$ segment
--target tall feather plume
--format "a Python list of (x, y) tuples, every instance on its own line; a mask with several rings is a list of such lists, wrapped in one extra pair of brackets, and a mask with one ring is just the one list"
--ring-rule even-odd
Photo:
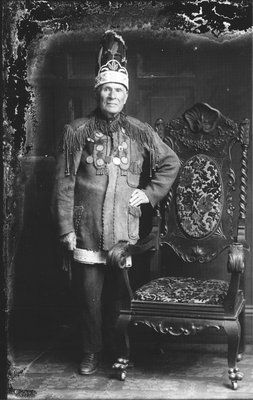
[(96, 66), (96, 72), (95, 70), (96, 76), (101, 66), (105, 65), (108, 61), (114, 59), (118, 61), (121, 65), (121, 66), (126, 68), (127, 64), (126, 53), (126, 46), (123, 38), (112, 30), (107, 30), (103, 36), (100, 45), (101, 47), (98, 56), (98, 62)]

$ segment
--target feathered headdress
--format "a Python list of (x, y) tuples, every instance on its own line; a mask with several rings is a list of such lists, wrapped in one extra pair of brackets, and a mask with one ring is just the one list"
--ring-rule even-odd
[(104, 34), (101, 41), (100, 46), (95, 74), (96, 74), (95, 83), (95, 88), (105, 83), (119, 83), (124, 85), (128, 90), (129, 86), (128, 73), (126, 67), (127, 63), (126, 54), (126, 46), (124, 41), (122, 37), (111, 30), (107, 30)]

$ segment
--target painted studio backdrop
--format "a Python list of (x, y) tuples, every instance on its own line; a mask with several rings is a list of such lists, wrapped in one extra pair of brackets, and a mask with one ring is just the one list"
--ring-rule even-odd
[[(4, 158), (4, 241), (3, 254), (7, 289), (4, 296), (7, 306), (8, 343), (25, 338), (29, 340), (40, 336), (49, 338), (64, 330), (70, 325), (74, 306), (71, 299), (68, 275), (62, 271), (55, 232), (50, 211), (50, 203), (57, 145), (64, 124), (74, 119), (87, 115), (95, 106), (93, 85), (96, 55), (99, 41), (103, 32), (108, 29), (114, 29), (124, 37), (128, 48), (127, 53), (131, 90), (125, 112), (153, 126), (157, 118), (163, 118), (166, 123), (179, 116), (197, 102), (206, 102), (236, 122), (251, 117), (252, 108), (251, 65), (251, 1), (230, 2), (202, 1), (163, 2), (159, 1), (92, 1), (5, 1), (3, 6), (4, 96), (4, 138), (3, 142)], [(248, 252), (245, 276), (246, 294), (246, 340), (250, 340), (252, 333), (253, 301), (252, 296), (252, 255)], [(249, 159), (247, 226), (248, 243), (252, 248), (252, 158), (250, 154)], [(136, 278), (146, 270), (140, 265)]]

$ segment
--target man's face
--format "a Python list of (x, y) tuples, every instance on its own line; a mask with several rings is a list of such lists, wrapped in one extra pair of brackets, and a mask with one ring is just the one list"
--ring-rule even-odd
[(124, 85), (116, 83), (107, 83), (102, 85), (100, 89), (99, 106), (104, 115), (108, 117), (112, 117), (121, 112), (127, 100), (128, 94), (127, 90)]

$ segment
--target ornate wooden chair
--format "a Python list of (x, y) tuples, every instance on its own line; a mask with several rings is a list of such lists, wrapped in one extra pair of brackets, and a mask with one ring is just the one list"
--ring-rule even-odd
[[(145, 325), (163, 334), (188, 336), (207, 330), (211, 332), (222, 331), (226, 333), (228, 345), (228, 374), (233, 390), (237, 388), (238, 382), (243, 376), (236, 365), (244, 349), (243, 334), (243, 315), (245, 300), (240, 279), (245, 267), (245, 251), (247, 247), (245, 239), (247, 173), (247, 158), (249, 142), (249, 119), (238, 124), (225, 117), (217, 110), (204, 103), (198, 103), (184, 113), (182, 117), (176, 119), (167, 125), (158, 119), (158, 129), (164, 129), (166, 143), (174, 149), (181, 161), (181, 167), (176, 182), (157, 212), (153, 231), (145, 241), (125, 248), (122, 256), (150, 250), (152, 280), (132, 293), (125, 268), (124, 273), (129, 290), (130, 301), (128, 306), (121, 310), (118, 321), (119, 357), (112, 369), (121, 380), (126, 379), (126, 369), (128, 365), (130, 346), (127, 328), (131, 325)], [(231, 279), (224, 280), (208, 278), (203, 269), (212, 266), (212, 271), (219, 271), (219, 277), (228, 275)], [(163, 256), (166, 249), (172, 249), (177, 258), (171, 266), (171, 259)], [(201, 266), (201, 277), (189, 275), (189, 271)], [(167, 276), (172, 269), (176, 270), (180, 263), (180, 276)], [(112, 260), (115, 254), (113, 249), (108, 258)], [(243, 151), (238, 156), (238, 151), (232, 151), (238, 147)], [(233, 156), (240, 162), (233, 164)], [(182, 273), (182, 266), (186, 266), (186, 273)], [(241, 163), (240, 168), (234, 167)]]

